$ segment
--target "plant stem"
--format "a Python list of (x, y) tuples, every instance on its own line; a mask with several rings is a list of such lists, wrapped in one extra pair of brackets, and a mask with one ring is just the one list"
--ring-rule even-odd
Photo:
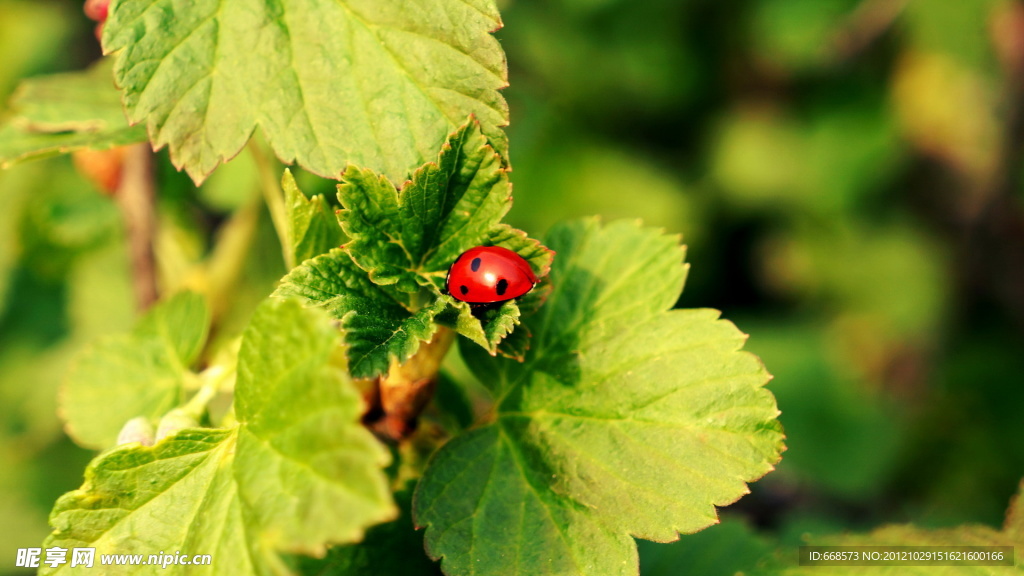
[(201, 387), (193, 396), (182, 408), (186, 412), (198, 419), (206, 410), (208, 404), (221, 389), (223, 385), (235, 376), (235, 371), (221, 366), (214, 366), (209, 368), (199, 375), (199, 379), (202, 383)]
[(383, 418), (375, 423), (371, 423), (371, 427), (394, 441), (400, 441), (406, 438), (415, 430), (419, 416), (433, 395), (441, 362), (454, 341), (455, 333), (447, 328), (439, 326), (437, 331), (429, 342), (421, 343), (419, 350), (403, 364), (393, 361), (387, 374), (379, 379), (379, 392)]
[(287, 216), (287, 211), (284, 199), (284, 195), (269, 159), (255, 140), (250, 140), (248, 147), (258, 168), (263, 194), (282, 248), (282, 253), (286, 267), (289, 270), (295, 266), (294, 257), (291, 250), (292, 241)]
[(156, 233), (156, 216), (155, 209), (156, 187), (153, 171), (152, 152), (147, 142), (129, 146), (125, 152), (120, 182), (115, 197), (125, 223), (132, 269), (133, 282), (138, 310), (144, 311), (154, 304), (159, 298), (154, 250), (154, 241)]
[(237, 210), (218, 232), (215, 245), (205, 264), (209, 297), (214, 321), (221, 317), (230, 307), (234, 300), (234, 290), (243, 274), (246, 261), (250, 254), (257, 232), (261, 211), (261, 203), (255, 195), (252, 200)]

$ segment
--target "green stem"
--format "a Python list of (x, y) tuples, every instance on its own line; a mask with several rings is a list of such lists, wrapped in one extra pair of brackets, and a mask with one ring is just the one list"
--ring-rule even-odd
[(261, 210), (261, 203), (255, 196), (252, 201), (237, 210), (219, 231), (215, 245), (206, 263), (207, 278), (209, 289), (209, 296), (214, 321), (220, 318), (232, 304), (236, 287), (243, 275), (244, 267), (256, 236)]
[(255, 140), (251, 140), (248, 147), (256, 163), (260, 178), (263, 194), (282, 248), (282, 253), (286, 267), (289, 270), (295, 266), (294, 257), (291, 248), (292, 242), (283, 191), (269, 159)]
[(204, 371), (199, 375), (202, 385), (196, 393), (181, 409), (198, 420), (206, 410), (207, 406), (220, 390), (222, 385), (230, 379), (234, 373), (234, 369), (228, 369), (222, 366), (213, 366)]

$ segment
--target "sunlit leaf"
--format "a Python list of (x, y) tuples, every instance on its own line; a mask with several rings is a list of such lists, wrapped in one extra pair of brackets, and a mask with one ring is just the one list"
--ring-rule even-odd
[[(43, 546), (94, 547), (97, 554), (155, 554), (165, 550), (212, 555), (210, 565), (104, 566), (105, 574), (277, 574), (285, 570), (277, 551), (322, 554), (328, 545), (359, 541), (367, 527), (394, 517), (395, 512), (381, 467), (388, 463), (388, 452), (359, 424), (360, 396), (333, 358), (341, 340), (324, 315), (290, 302), (273, 301), (259, 308), (244, 336), (238, 362), (237, 405), (238, 426), (227, 429), (185, 429), (149, 448), (134, 443), (105, 452), (89, 465), (83, 487), (59, 499), (50, 518), (55, 530)], [(42, 575), (76, 572), (67, 564), (42, 568)]]
[(747, 492), (746, 484), (769, 472), (780, 457), (782, 439), (774, 398), (763, 387), (769, 376), (756, 356), (740, 351), (746, 337), (712, 310), (668, 310), (677, 299), (686, 271), (676, 239), (625, 221), (603, 226), (592, 220), (555, 228), (546, 241), (560, 254), (551, 271), (553, 291), (545, 307), (524, 322), (534, 337), (524, 362), (491, 357), (470, 346), (461, 347), (476, 375), (498, 399), (495, 421), (454, 438), (435, 455), (416, 492), (415, 521), (426, 528), (427, 550), (449, 574), (635, 574), (637, 559), (632, 536), (666, 542), (717, 522), (715, 507), (727, 505)]
[(372, 0), (288, 0), (272, 4), (252, 0), (180, 2), (176, 0), (114, 2), (102, 36), (105, 50), (116, 54), (115, 74), (131, 121), (146, 124), (155, 147), (170, 146), (172, 160), (200, 182), (220, 163), (236, 155), (259, 124), (279, 157), (324, 176), (338, 177), (349, 164), (370, 167), (400, 182), (417, 166), (433, 158), (448, 132), (474, 113), (503, 154), (507, 147), (500, 127), (508, 122), (507, 106), (497, 90), (507, 85), (504, 52), (490, 33), (502, 25), (492, 0), (419, 0), (397, 4)]
[(396, 284), (401, 291), (412, 292), (429, 283), (442, 290), (446, 270), (461, 253), (486, 241), (511, 206), (511, 186), (505, 169), (475, 122), (471, 122), (450, 136), (436, 162), (427, 164), (418, 169), (400, 191), (389, 181), (370, 170), (351, 168), (346, 172), (338, 196), (345, 209), (340, 214), (341, 223), (352, 240), (349, 247), (354, 260), (379, 284)]
[[(341, 248), (304, 263), (286, 276), (276, 294), (300, 298), (311, 305), (329, 310), (349, 332), (351, 370), (358, 377), (376, 376), (386, 371), (392, 359), (401, 362), (410, 357), (436, 330), (435, 322), (452, 328), (494, 354), (500, 342), (519, 324), (520, 310), (514, 300), (491, 309), (475, 308), (444, 293), (448, 268), (465, 251), (478, 245), (498, 245), (514, 251), (527, 260), (540, 278), (548, 272), (554, 253), (526, 234), (500, 223), (511, 204), (511, 189), (505, 168), (475, 122), (469, 122), (449, 137), (436, 162), (423, 165), (399, 191), (387, 178), (370, 170), (350, 167), (338, 189), (343, 209), (338, 217), (350, 241)], [(541, 288), (523, 299), (534, 311), (546, 292)]]

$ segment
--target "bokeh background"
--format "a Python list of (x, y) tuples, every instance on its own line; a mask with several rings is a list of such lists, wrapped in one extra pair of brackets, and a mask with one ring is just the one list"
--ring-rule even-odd
[[(789, 448), (776, 472), (752, 486), (752, 494), (723, 511), (723, 524), (671, 545), (641, 545), (644, 574), (725, 574), (748, 569), (778, 546), (795, 546), (807, 535), (867, 530), (894, 521), (937, 527), (973, 522), (998, 526), (1024, 471), (1024, 4), (1007, 0), (505, 0), (499, 3), (507, 27), (498, 33), (509, 58), (514, 207), (509, 220), (537, 236), (559, 219), (591, 214), (642, 219), (684, 236), (692, 268), (680, 307), (716, 307), (750, 336), (747, 347), (762, 357), (771, 372)], [(38, 546), (48, 531), (46, 515), (59, 494), (77, 487), (90, 456), (63, 435), (56, 412), (57, 387), (72, 355), (100, 335), (121, 332), (132, 324), (134, 304), (119, 214), (112, 201), (77, 173), (69, 156), (0, 171), (0, 543), (0, 574), (13, 568), (16, 547)], [(160, 223), (157, 251), (163, 287), (199, 286), (211, 280), (202, 273), (211, 245), (231, 225), (254, 229), (235, 297), (220, 308), (216, 337), (230, 338), (283, 271), (273, 229), (260, 204), (258, 176), (246, 154), (220, 170), (199, 190), (160, 156)], [(74, 0), (0, 0), (0, 95), (6, 100), (21, 77), (84, 68), (99, 55), (91, 24)], [(299, 173), (305, 191), (330, 193), (330, 183)]]

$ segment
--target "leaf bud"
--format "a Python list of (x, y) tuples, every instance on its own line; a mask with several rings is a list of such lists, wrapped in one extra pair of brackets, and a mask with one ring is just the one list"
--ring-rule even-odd
[(119, 432), (116, 443), (118, 446), (133, 443), (139, 443), (145, 446), (151, 446), (154, 441), (154, 430), (152, 424), (148, 418), (140, 416), (127, 421)]

